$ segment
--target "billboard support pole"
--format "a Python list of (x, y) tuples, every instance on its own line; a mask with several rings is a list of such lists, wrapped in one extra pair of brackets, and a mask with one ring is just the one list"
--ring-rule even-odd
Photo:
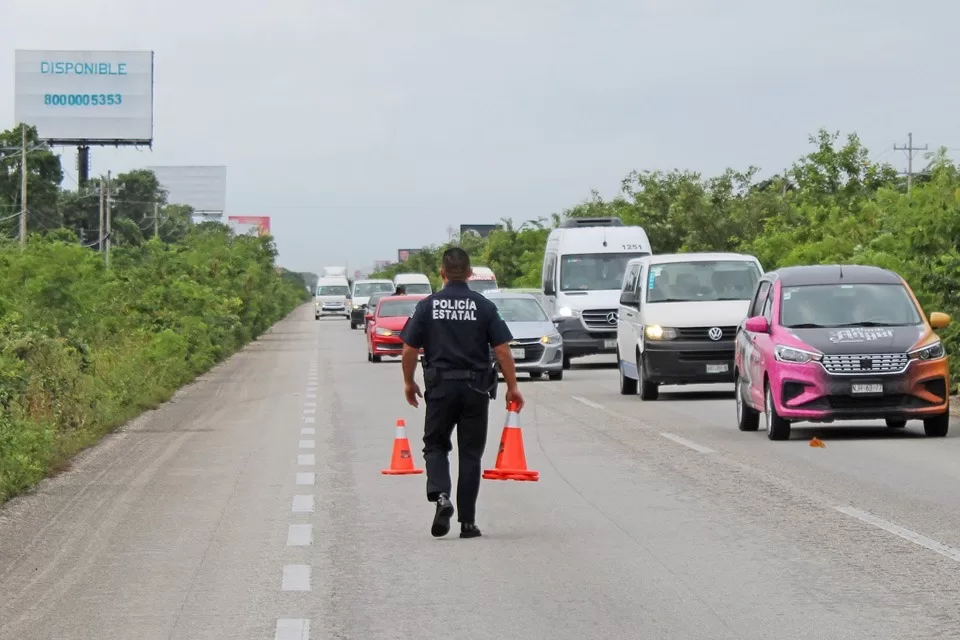
[(111, 233), (111, 211), (112, 205), (111, 182), (111, 172), (108, 170), (106, 188), (106, 205), (105, 218), (106, 222), (105, 247), (105, 260), (106, 266), (108, 269), (110, 265)]
[(21, 202), (20, 225), (20, 243), (21, 247), (25, 247), (27, 238), (27, 190), (28, 184), (27, 161), (27, 124), (21, 123), (22, 138), (21, 159)]
[(105, 185), (103, 177), (101, 175), (99, 185), (99, 233), (97, 247), (102, 254), (104, 250), (105, 228)]
[(77, 163), (78, 177), (78, 185), (81, 190), (86, 187), (89, 179), (89, 146), (82, 142), (78, 147), (78, 159)]

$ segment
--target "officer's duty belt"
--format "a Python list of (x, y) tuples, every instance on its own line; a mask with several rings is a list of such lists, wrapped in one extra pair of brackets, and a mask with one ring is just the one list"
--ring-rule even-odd
[(442, 380), (475, 380), (482, 376), (483, 372), (472, 370), (438, 370), (438, 377)]

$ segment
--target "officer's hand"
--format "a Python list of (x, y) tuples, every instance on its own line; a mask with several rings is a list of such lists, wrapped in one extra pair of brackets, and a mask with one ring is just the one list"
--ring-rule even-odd
[(419, 407), (418, 397), (423, 398), (420, 388), (416, 382), (410, 382), (405, 384), (405, 395), (408, 403), (415, 408)]
[(505, 396), (506, 404), (509, 410), (509, 405), (514, 402), (518, 405), (517, 409), (518, 413), (524, 407), (524, 400), (518, 388), (508, 388)]

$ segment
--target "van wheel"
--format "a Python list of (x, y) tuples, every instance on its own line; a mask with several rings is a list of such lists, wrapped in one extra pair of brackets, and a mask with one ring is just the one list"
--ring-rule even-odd
[(637, 353), (637, 363), (638, 379), (637, 383), (641, 400), (646, 401), (650, 401), (657, 400), (659, 396), (659, 384), (648, 381), (643, 366), (643, 360), (641, 354)]
[(790, 422), (784, 419), (777, 414), (772, 397), (772, 391), (768, 382), (765, 386), (765, 397), (764, 410), (766, 421), (768, 439), (773, 440), (788, 440), (790, 436), (791, 428)]
[(924, 428), (925, 434), (929, 437), (945, 437), (947, 434), (949, 429), (950, 413), (948, 412), (932, 418), (924, 419)]
[(759, 412), (748, 405), (745, 400), (745, 390), (742, 378), (738, 374), (735, 385), (737, 420), (739, 430), (747, 432), (757, 431), (759, 427)]
[(620, 395), (636, 395), (638, 387), (637, 384), (638, 381), (625, 375), (623, 365), (618, 352), (617, 356), (618, 364), (620, 388)]

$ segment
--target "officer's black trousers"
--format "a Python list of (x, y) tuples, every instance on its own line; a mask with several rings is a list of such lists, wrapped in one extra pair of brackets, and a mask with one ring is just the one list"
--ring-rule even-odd
[(476, 391), (474, 383), (456, 380), (442, 380), (424, 392), (425, 405), (424, 452), (427, 478), (427, 499), (435, 502), (440, 493), (451, 495), (451, 484), (449, 453), (452, 449), (451, 435), (456, 425), (459, 460), (459, 475), (456, 499), (459, 522), (474, 523), (482, 470), (482, 458), (486, 443), (488, 425), (489, 395)]

